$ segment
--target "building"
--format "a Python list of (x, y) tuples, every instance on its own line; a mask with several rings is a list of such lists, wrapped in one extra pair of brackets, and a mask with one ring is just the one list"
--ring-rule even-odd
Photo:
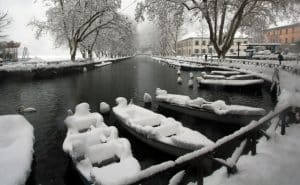
[(295, 43), (300, 41), (300, 23), (295, 23), (297, 24), (294, 24), (283, 26), (272, 28), (265, 30), (264, 31), (264, 35), (267, 43), (281, 43), (282, 46), (286, 46), (295, 44)]
[[(190, 37), (182, 40), (178, 41), (177, 46), (177, 53), (178, 55), (187, 56), (195, 56), (209, 54), (214, 54), (216, 53), (214, 49), (213, 45), (210, 44), (210, 39), (206, 37), (207, 38), (199, 37)], [(240, 52), (240, 53), (245, 52), (246, 52), (247, 46), (245, 46), (249, 43), (248, 38), (235, 38), (233, 42), (233, 44), (229, 50), (228, 55), (236, 55), (238, 52), (238, 48)]]
[(11, 41), (9, 42), (0, 42), (0, 58), (4, 61), (17, 61), (18, 59), (18, 48), (20, 47), (20, 43), (15, 42)]

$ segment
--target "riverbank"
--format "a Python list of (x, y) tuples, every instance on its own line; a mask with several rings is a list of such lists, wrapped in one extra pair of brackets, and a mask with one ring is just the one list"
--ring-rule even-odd
[(274, 72), (275, 68), (279, 68), (279, 75), (280, 85), (281, 89), (285, 89), (294, 91), (295, 90), (300, 92), (300, 83), (298, 83), (300, 76), (300, 64), (296, 61), (285, 61), (285, 64), (280, 66), (277, 63), (277, 61), (263, 60), (256, 60), (234, 59), (229, 59), (219, 60), (215, 59), (208, 62), (205, 62), (203, 59), (194, 57), (184, 57), (180, 56), (174, 57), (159, 57), (151, 57), (155, 60), (159, 60), (167, 62), (177, 63), (179, 65), (183, 62), (187, 62), (193, 64), (200, 64), (206, 66), (217, 66), (224, 69), (224, 70), (228, 69), (246, 73), (251, 74), (257, 77), (261, 78), (270, 83), (272, 83), (272, 79)]
[(18, 79), (22, 78), (23, 79), (36, 79), (51, 78), (68, 74), (75, 73), (79, 73), (94, 69), (94, 68), (99, 67), (99, 64), (113, 63), (122, 61), (131, 58), (131, 57), (123, 57), (111, 59), (97, 60), (92, 61), (86, 60), (81, 60), (74, 62), (69, 60), (65, 61), (54, 61), (44, 62), (45, 61), (37, 62), (39, 61), (31, 62), (20, 62), (8, 64), (0, 66), (0, 78), (3, 79), (9, 78)]

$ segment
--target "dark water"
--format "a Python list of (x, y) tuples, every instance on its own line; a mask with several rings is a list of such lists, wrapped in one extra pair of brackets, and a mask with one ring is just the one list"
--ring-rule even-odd
[[(171, 93), (185, 94), (192, 97), (201, 96), (209, 100), (223, 99), (230, 104), (241, 104), (262, 107), (270, 110), (273, 106), (270, 96), (265, 90), (253, 94), (249, 93), (242, 95), (241, 93), (227, 92), (220, 90), (199, 89), (196, 87), (192, 89), (187, 86), (189, 72), (183, 72), (182, 75), (184, 81), (182, 85), (178, 85), (176, 82), (177, 77), (176, 70), (165, 65), (153, 61), (149, 58), (143, 57), (137, 57), (125, 61), (84, 73), (46, 80), (42, 80), (24, 81), (21, 79), (17, 81), (12, 81), (8, 79), (0, 81), (0, 114), (9, 114), (16, 113), (16, 106), (22, 105), (35, 107), (38, 111), (37, 113), (24, 115), (35, 128), (35, 160), (30, 180), (27, 184), (44, 185), (72, 185), (81, 184), (77, 174), (70, 167), (69, 160), (62, 150), (62, 143), (64, 139), (66, 131), (63, 121), (66, 116), (66, 110), (71, 108), (74, 109), (75, 105), (81, 102), (88, 102), (93, 111), (98, 111), (100, 102), (104, 101), (114, 106), (115, 97), (122, 96), (128, 98), (132, 98), (136, 104), (143, 105), (143, 95), (146, 91), (154, 97), (155, 88), (159, 87), (167, 90)], [(200, 131), (209, 138), (215, 141), (219, 138), (231, 133), (238, 128), (225, 125), (215, 124), (167, 111), (163, 111), (165, 115), (173, 116), (187, 126)], [(143, 168), (175, 158), (148, 147), (131, 137), (121, 130), (120, 134), (129, 138), (131, 143), (134, 154), (140, 162)], [(227, 156), (231, 149), (219, 153), (220, 156)], [(108, 124), (114, 124), (113, 122), (107, 121)], [(155, 103), (152, 108), (156, 110)], [(113, 120), (108, 117), (107, 120)]]

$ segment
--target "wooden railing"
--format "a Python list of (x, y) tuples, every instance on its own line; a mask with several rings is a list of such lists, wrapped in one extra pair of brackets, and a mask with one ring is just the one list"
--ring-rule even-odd
[[(163, 57), (157, 57), (159, 58), (166, 59), (183, 62), (188, 62), (192, 64), (200, 64), (209, 66), (210, 65), (220, 65), (225, 62), (225, 63), (249, 65), (251, 65), (259, 67), (271, 68), (280, 67), (284, 70), (288, 72), (291, 72), (295, 74), (300, 75), (300, 67), (296, 67), (297, 64), (298, 66), (298, 61), (284, 61), (283, 60), (282, 65), (279, 65), (278, 61), (274, 60), (273, 61), (271, 60), (263, 61), (265, 60), (259, 60), (239, 59), (233, 59), (227, 58), (222, 60), (220, 59), (213, 59), (213, 61), (205, 61), (197, 59), (179, 59)], [(295, 65), (287, 65), (290, 64), (292, 63)]]
[[(215, 142), (213, 145), (207, 146), (193, 152), (184, 155), (179, 157), (173, 161), (169, 161), (156, 165), (150, 167), (141, 171), (136, 178), (130, 180), (128, 184), (136, 185), (141, 184), (147, 184), (151, 179), (158, 178), (167, 173), (175, 174), (180, 171), (189, 169), (192, 166), (197, 169), (197, 184), (202, 185), (203, 183), (204, 173), (205, 167), (203, 164), (205, 160), (210, 160), (219, 164), (226, 167), (229, 175), (237, 172), (238, 170), (236, 165), (245, 148), (249, 148), (252, 155), (256, 155), (256, 145), (258, 140), (261, 136), (265, 136), (268, 140), (271, 137), (265, 128), (269, 126), (268, 131), (273, 130), (277, 128), (279, 123), (281, 122), (281, 134), (284, 135), (286, 131), (286, 119), (287, 114), (291, 109), (291, 107), (284, 106), (286, 107), (279, 108), (271, 112), (257, 121), (253, 121), (249, 124), (241, 128), (237, 131), (230, 135), (224, 137)], [(222, 159), (214, 157), (214, 153), (218, 150), (224, 150), (227, 145), (238, 140), (238, 141), (242, 141), (240, 145), (233, 153), (231, 158), (227, 160)]]

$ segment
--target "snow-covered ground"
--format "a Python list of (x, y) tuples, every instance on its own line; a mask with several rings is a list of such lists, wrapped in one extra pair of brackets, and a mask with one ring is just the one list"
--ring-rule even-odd
[(73, 62), (69, 60), (46, 60), (38, 58), (34, 58), (28, 61), (23, 61), (15, 62), (5, 63), (1, 66), (0, 67), (0, 71), (30, 71), (43, 68), (43, 69), (48, 68), (60, 68), (76, 66), (83, 66), (89, 64), (95, 64), (96, 65), (100, 63), (107, 63), (116, 60), (128, 58), (129, 57), (121, 57), (117, 58), (106, 58), (96, 59), (92, 61), (86, 60), (81, 60), (74, 62)]
[[(278, 132), (268, 141), (264, 138), (261, 139), (257, 145), (258, 154), (254, 156), (249, 155), (245, 155), (241, 157), (237, 164), (238, 172), (237, 174), (228, 177), (226, 168), (224, 167), (216, 171), (210, 176), (204, 179), (204, 184), (207, 185), (277, 185), (299, 185), (300, 181), (299, 171), (300, 163), (300, 144), (299, 140), (300, 136), (300, 124), (292, 125), (288, 128), (287, 135), (281, 137)], [(197, 184), (193, 182), (188, 184), (190, 185)]]
[(33, 128), (29, 122), (21, 115), (4, 115), (0, 117), (0, 185), (20, 185), (25, 183), (30, 173), (31, 169), (31, 164), (33, 157), (33, 145), (34, 141)]

